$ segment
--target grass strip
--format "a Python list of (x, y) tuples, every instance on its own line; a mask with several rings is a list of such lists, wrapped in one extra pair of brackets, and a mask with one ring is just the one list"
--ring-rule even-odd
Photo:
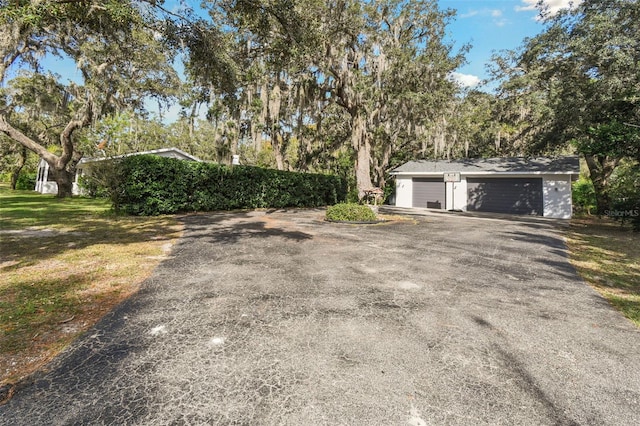
[(583, 279), (601, 294), (617, 309), (624, 315), (640, 327), (640, 234), (631, 232), (629, 228), (607, 218), (599, 218), (592, 216), (586, 216), (573, 219), (567, 238), (571, 261)]
[(0, 188), (0, 386), (16, 382), (40, 367), (58, 353), (75, 338), (94, 324), (107, 312), (138, 289), (139, 285), (168, 253), (171, 246), (181, 233), (182, 227), (174, 217), (132, 218), (113, 216), (106, 200), (82, 198), (60, 199), (30, 191), (10, 191), (6, 185)]

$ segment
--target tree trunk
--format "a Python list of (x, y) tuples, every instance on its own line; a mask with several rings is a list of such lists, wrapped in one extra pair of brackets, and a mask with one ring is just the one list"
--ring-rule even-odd
[(277, 77), (272, 90), (268, 97), (267, 121), (269, 128), (269, 132), (271, 139), (272, 146), (278, 170), (285, 170), (286, 141), (279, 125), (280, 115), (282, 103), (282, 92), (280, 86), (280, 80), (278, 75)]
[(20, 150), (20, 155), (18, 160), (12, 172), (11, 177), (11, 189), (15, 191), (19, 175), (25, 164), (27, 159), (27, 148), (21, 145)]
[(298, 171), (308, 171), (309, 166), (308, 161), (308, 155), (311, 151), (311, 146), (309, 138), (308, 138), (303, 135), (304, 117), (304, 112), (302, 108), (298, 108), (298, 113), (296, 127), (296, 135), (298, 142), (298, 157), (296, 167)]
[(71, 173), (66, 170), (52, 170), (57, 184), (58, 189), (57, 198), (63, 198), (72, 197), (73, 193), (73, 185), (75, 174)]
[(374, 168), (374, 175), (375, 181), (378, 186), (383, 189), (386, 185), (386, 181), (385, 172), (389, 164), (393, 146), (391, 142), (390, 142), (384, 147), (382, 157), (379, 162)]
[(598, 214), (601, 215), (605, 213), (605, 211), (610, 209), (611, 205), (611, 200), (608, 191), (608, 185), (609, 179), (621, 159), (602, 156), (584, 155), (585, 159), (589, 169), (591, 179), (594, 187)]
[(241, 115), (240, 110), (236, 110), (233, 114), (233, 120), (235, 125), (233, 133), (229, 132), (229, 153), (228, 164), (231, 164), (232, 162), (233, 155), (237, 155), (238, 153), (239, 142), (241, 125)]
[(285, 143), (284, 136), (277, 131), (273, 131), (271, 135), (271, 141), (277, 169), (280, 170), (285, 170), (285, 160), (283, 152), (286, 144)]
[(352, 119), (352, 133), (351, 137), (353, 147), (357, 152), (355, 163), (357, 190), (358, 188), (358, 196), (361, 200), (364, 195), (364, 190), (372, 187), (370, 159), (371, 159), (371, 148), (366, 130), (366, 118), (358, 111)]
[(262, 140), (265, 124), (267, 120), (268, 114), (268, 100), (269, 102), (267, 85), (263, 83), (260, 88), (260, 92), (261, 110), (258, 119), (257, 123), (254, 123), (253, 131), (255, 132), (253, 141), (255, 153), (259, 153), (262, 149)]

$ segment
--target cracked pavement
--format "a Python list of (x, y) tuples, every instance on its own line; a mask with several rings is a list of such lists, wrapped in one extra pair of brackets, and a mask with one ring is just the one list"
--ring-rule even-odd
[(579, 279), (567, 259), (561, 226), (552, 221), (517, 221), (448, 215), (415, 216), (415, 220), (372, 225), (350, 225), (322, 222), (323, 210), (279, 210), (185, 215), (186, 233), (138, 293), (115, 309), (46, 368), (18, 387), (13, 398), (0, 408), (0, 425), (132, 424), (137, 425), (217, 424), (232, 425), (466, 425), (489, 424), (549, 425), (640, 425), (640, 331)]

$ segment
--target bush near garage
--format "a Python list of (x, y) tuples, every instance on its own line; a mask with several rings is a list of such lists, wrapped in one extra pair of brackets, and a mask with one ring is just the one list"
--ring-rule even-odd
[(354, 203), (340, 203), (327, 208), (326, 219), (332, 221), (366, 222), (377, 220), (376, 214), (367, 206)]
[(113, 179), (109, 189), (114, 209), (127, 214), (148, 216), (181, 212), (204, 211), (263, 208), (312, 207), (330, 205), (344, 200), (346, 195), (346, 185), (341, 178), (330, 175), (291, 172), (247, 166), (230, 166), (186, 161), (150, 155), (138, 155), (124, 158), (118, 162), (116, 169), (117, 179)]
[(573, 204), (577, 213), (582, 213), (591, 214), (591, 212), (597, 210), (595, 189), (590, 179), (581, 176), (577, 181), (573, 182), (572, 186), (573, 198)]

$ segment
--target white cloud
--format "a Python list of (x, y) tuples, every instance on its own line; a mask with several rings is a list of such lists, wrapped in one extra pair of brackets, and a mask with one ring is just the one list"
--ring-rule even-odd
[(503, 11), (499, 9), (493, 9), (486, 8), (482, 9), (470, 10), (466, 13), (459, 15), (459, 19), (466, 19), (474, 17), (490, 17), (495, 25), (500, 27), (505, 25), (508, 21), (503, 17)]
[(479, 14), (479, 11), (477, 10), (472, 10), (468, 12), (459, 16), (462, 20), (463, 19), (469, 18), (475, 16)]
[(527, 4), (524, 6), (516, 6), (515, 9), (517, 12), (526, 11), (534, 11), (538, 9), (537, 7), (538, 1), (536, 0), (522, 0), (522, 4), (523, 3)]
[(574, 7), (581, 3), (582, 0), (542, 0), (541, 5), (539, 0), (520, 0), (526, 5), (520, 6), (516, 6), (515, 11), (537, 11), (541, 12), (543, 11), (548, 12), (549, 16), (553, 16), (563, 9)]
[(474, 9), (470, 10), (466, 13), (459, 15), (459, 18), (464, 19), (476, 16), (484, 16), (499, 17), (503, 14), (502, 10), (498, 9), (491, 9), (486, 8), (482, 9)]
[(459, 73), (457, 72), (452, 72), (449, 76), (450, 80), (456, 83), (463, 88), (472, 88), (477, 86), (481, 83), (481, 79), (475, 75)]

